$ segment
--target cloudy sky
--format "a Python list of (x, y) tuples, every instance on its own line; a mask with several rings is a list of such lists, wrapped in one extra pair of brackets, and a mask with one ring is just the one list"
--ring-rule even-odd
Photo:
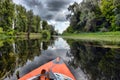
[(68, 10), (67, 9), (69, 5), (75, 2), (81, 3), (80, 2), (83, 0), (13, 0), (13, 2), (17, 3), (15, 4), (20, 4), (24, 6), (27, 10), (32, 9), (34, 13), (35, 14), (40, 15), (40, 16), (43, 20), (47, 20), (49, 23), (50, 24), (54, 25), (56, 30), (57, 30), (61, 33), (68, 27), (69, 23), (70, 22), (66, 20), (66, 15), (68, 14)]

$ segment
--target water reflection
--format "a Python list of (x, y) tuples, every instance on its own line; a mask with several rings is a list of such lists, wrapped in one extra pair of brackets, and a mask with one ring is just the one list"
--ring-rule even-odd
[(67, 40), (67, 41), (70, 45), (70, 49), (71, 48), (70, 52), (74, 58), (75, 59), (73, 59), (69, 62), (75, 69), (80, 68), (81, 68), (84, 73), (85, 75), (86, 73), (86, 80), (119, 80), (120, 78), (120, 48), (105, 48), (101, 46), (102, 44), (95, 46), (92, 44), (96, 44), (95, 43), (80, 41), (71, 40)]
[[(6, 80), (16, 80), (16, 76), (15, 75), (18, 68), (18, 70), (23, 68), (20, 67), (23, 67), (28, 64), (32, 62), (37, 56), (41, 55), (41, 50), (43, 50), (47, 49), (48, 45), (53, 44), (54, 40), (48, 41), (43, 41), (39, 39), (25, 39), (21, 40), (17, 39), (15, 40), (1, 40), (0, 42), (1, 42), (0, 46), (1, 44), (0, 49), (0, 79), (5, 79), (6, 77)], [(28, 72), (30, 71), (28, 70), (27, 70), (22, 73), (21, 74), (23, 75), (27, 73)], [(35, 68), (37, 67), (31, 66), (32, 67), (31, 69)], [(42, 47), (41, 44), (41, 43), (43, 43)], [(30, 70), (30, 67), (29, 68)]]
[[(3, 63), (5, 63), (4, 60), (8, 60), (6, 62), (7, 65), (2, 66), (4, 67), (1, 67), (1, 72), (5, 72), (4, 73), (2, 76), (0, 73), (1, 77), (0, 78), (6, 80), (17, 80), (16, 75), (17, 71), (19, 71), (19, 75), (20, 77), (31, 71), (36, 68), (49, 61), (57, 57), (57, 56), (64, 57), (62, 58), (68, 60), (70, 59), (66, 57), (66, 54), (69, 50), (69, 46), (66, 42), (66, 41), (61, 38), (55, 38), (57, 39), (47, 40), (34, 39), (28, 40), (29, 39), (23, 40), (16, 40), (12, 42), (8, 43), (9, 42), (4, 42), (4, 46), (0, 48), (2, 54), (4, 52), (6, 53), (4, 54), (7, 58), (5, 58), (2, 56), (3, 60), (0, 61)], [(12, 58), (8, 58), (9, 57), (9, 55), (10, 55), (14, 56)], [(10, 51), (6, 50), (4, 49), (10, 49)], [(6, 68), (4, 66), (7, 66), (8, 64), (8, 67)], [(4, 69), (7, 71), (2, 71)], [(3, 48), (4, 50), (1, 49)], [(9, 62), (12, 61), (11, 63)], [(9, 72), (11, 73), (6, 73)], [(7, 53), (8, 55), (6, 55)], [(10, 60), (11, 59), (13, 60)], [(12, 65), (13, 64), (15, 65)]]
[(19, 71), (19, 73), (20, 77), (36, 68), (49, 61), (57, 57), (58, 56), (62, 57), (67, 64), (70, 69), (75, 76), (77, 80), (119, 80), (120, 76), (120, 49), (118, 44), (117, 47), (114, 47), (107, 45), (107, 47), (105, 47), (104, 48), (103, 43), (79, 41), (80, 40), (65, 40), (61, 38), (57, 38), (55, 39), (48, 40), (34, 39), (27, 39), (19, 40), (19, 39), (4, 41), (0, 41), (0, 79), (9, 80), (17, 80), (16, 77), (16, 72)]

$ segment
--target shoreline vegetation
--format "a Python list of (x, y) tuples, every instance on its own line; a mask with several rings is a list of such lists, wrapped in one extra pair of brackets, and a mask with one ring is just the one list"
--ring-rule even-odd
[(119, 43), (120, 41), (120, 32), (119, 31), (117, 32), (101, 32), (91, 33), (93, 32), (87, 33), (76, 33), (78, 34), (72, 33), (67, 33), (62, 35), (63, 38), (70, 39), (76, 39), (88, 41), (95, 41), (102, 42), (100, 41), (106, 42)]
[[(16, 37), (23, 38), (27, 38), (28, 37), (27, 34), (29, 33), (20, 33), (16, 35), (12, 35), (0, 34), (0, 39), (11, 38), (18, 38)], [(42, 36), (42, 34), (40, 33), (30, 33), (29, 38), (41, 38)]]
[(1, 8), (0, 15), (0, 39), (4, 39), (13, 38), (19, 37), (24, 38), (24, 37), (29, 39), (30, 38), (45, 38), (49, 37), (54, 34), (57, 34), (57, 31), (55, 30), (55, 26), (52, 25), (48, 23), (48, 21), (41, 19), (40, 15), (38, 15), (34, 14), (33, 10), (31, 9), (32, 10), (27, 10), (24, 6), (20, 5), (14, 3), (13, 0), (0, 0), (0, 10)]
[[(40, 33), (30, 33), (29, 38), (41, 38), (42, 36), (42, 34)], [(15, 37), (23, 38), (27, 38), (28, 37), (28, 33), (19, 33), (21, 34), (17, 34)]]
[(80, 39), (84, 41), (89, 41), (91, 42), (96, 41), (105, 44), (107, 42), (114, 44), (120, 44), (120, 0), (88, 0), (84, 0), (80, 3), (76, 3), (76, 2), (70, 5), (69, 4), (68, 11), (70, 12), (67, 16), (68, 21), (69, 19), (70, 24), (67, 29), (63, 32), (62, 37), (65, 38), (76, 39)]
[[(17, 40), (31, 40), (38, 39), (42, 41), (49, 41), (51, 37), (51, 36), (49, 32), (45, 32), (44, 34), (44, 32), (40, 33), (30, 33), (29, 37), (28, 34), (28, 33), (20, 32), (22, 33), (18, 33), (13, 35), (9, 35), (6, 33), (0, 33), (0, 46), (1, 48), (4, 44), (4, 42), (11, 43), (13, 43)], [(46, 35), (46, 33), (47, 33), (47, 34)]]
[[(43, 38), (43, 37), (42, 33), (30, 33), (29, 37), (28, 34), (29, 33), (19, 33), (15, 35), (0, 34), (0, 40), (2, 40), (12, 38), (25, 38), (28, 39), (26, 38), (30, 39), (28, 38), (32, 39), (36, 39)], [(49, 35), (51, 34), (49, 34), (45, 36), (48, 37), (46, 38), (51, 37)]]

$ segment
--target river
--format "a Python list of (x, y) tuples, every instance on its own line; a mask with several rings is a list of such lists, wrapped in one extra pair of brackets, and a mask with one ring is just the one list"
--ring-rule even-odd
[(40, 66), (43, 64), (48, 62), (54, 59), (58, 56), (62, 57), (63, 59), (67, 64), (67, 65), (76, 78), (76, 80), (119, 80), (120, 78), (120, 44), (111, 44), (103, 42), (93, 42), (85, 41), (70, 39), (64, 39), (60, 37), (58, 37), (50, 40), (32, 39), (22, 39), (8, 40), (4, 41), (0, 40), (0, 79), (7, 80), (17, 80), (16, 75), (16, 74), (19, 70), (19, 76), (21, 77), (27, 73)]

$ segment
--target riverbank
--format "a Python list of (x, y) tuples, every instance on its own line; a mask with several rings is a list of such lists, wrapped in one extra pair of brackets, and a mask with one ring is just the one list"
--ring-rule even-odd
[(114, 42), (120, 42), (120, 32), (99, 32), (95, 33), (85, 33), (73, 34), (67, 33), (61, 36), (64, 38), (75, 39), (85, 40), (88, 41), (101, 41)]
[[(12, 35), (0, 34), (0, 39), (15, 38), (28, 38), (27, 33), (17, 33), (19, 34)], [(42, 38), (42, 34), (40, 33), (30, 33), (29, 38), (34, 39), (38, 38)]]
[[(29, 38), (41, 38), (42, 36), (42, 34), (40, 33), (30, 33)], [(27, 33), (22, 33), (15, 35), (17, 37), (24, 38), (28, 37)]]

